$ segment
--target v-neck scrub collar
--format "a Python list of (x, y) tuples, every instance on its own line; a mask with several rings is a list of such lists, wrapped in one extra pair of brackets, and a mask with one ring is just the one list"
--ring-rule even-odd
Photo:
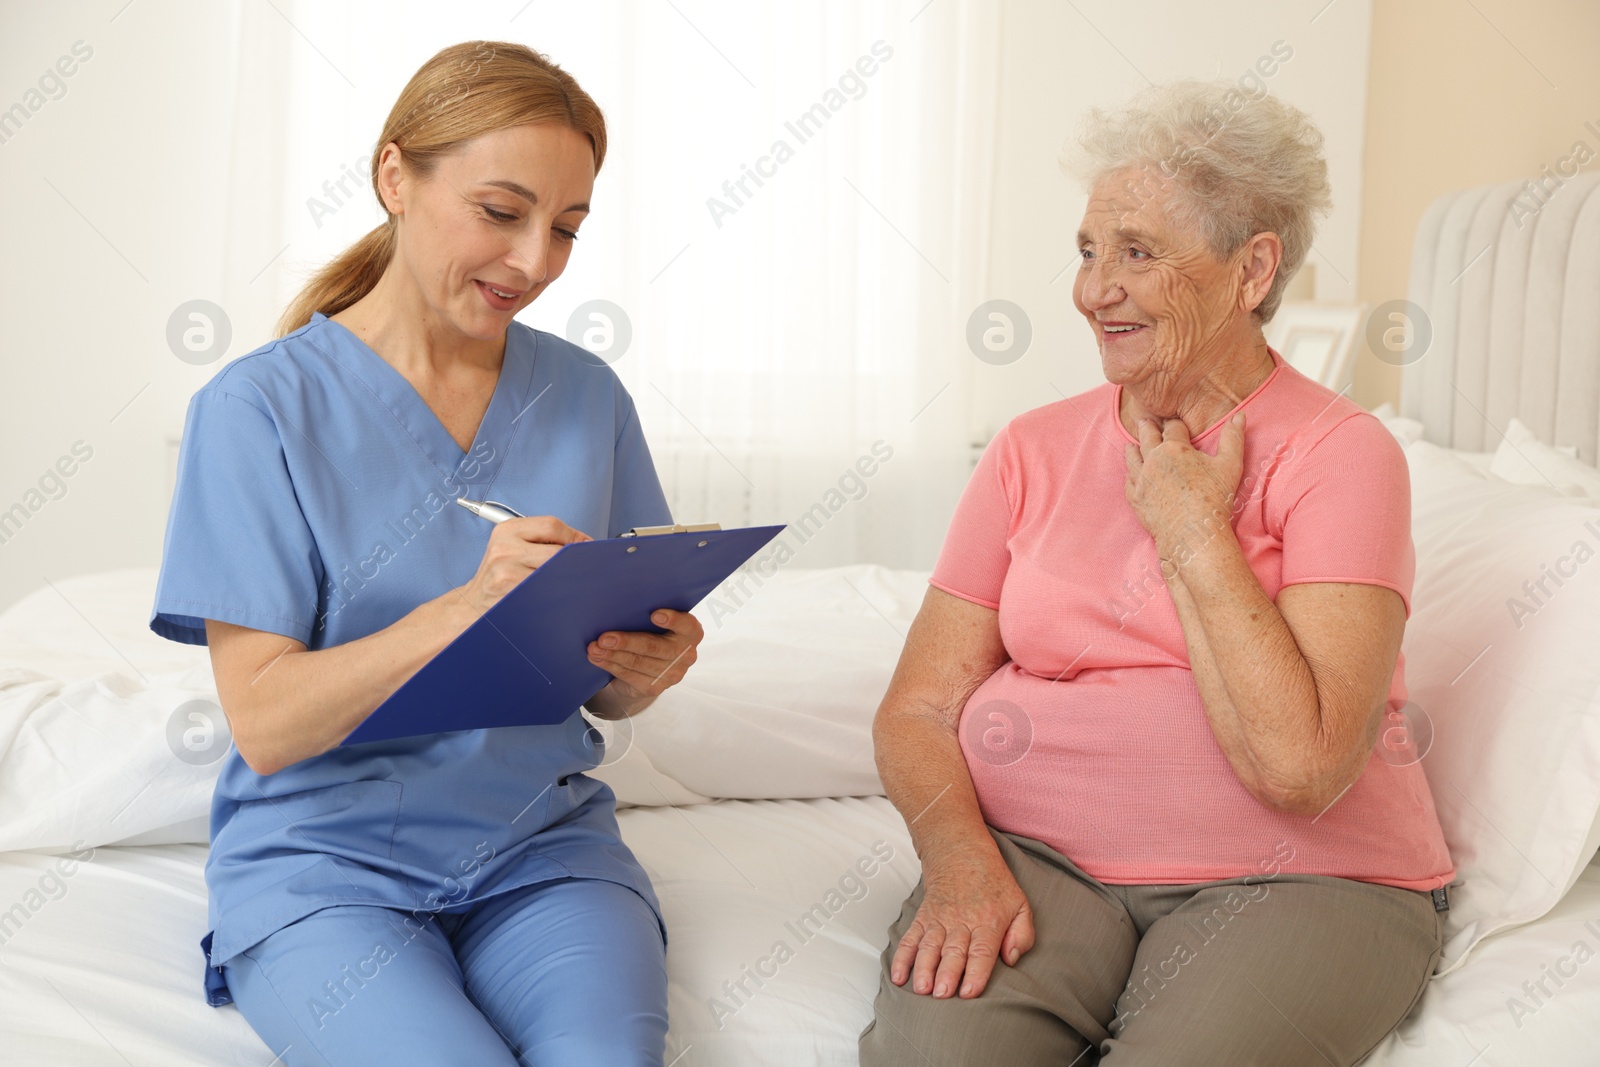
[[(357, 377), (375, 394), (442, 476), (458, 481), (462, 467), (485, 442), (510, 440), (531, 397), (527, 396), (538, 354), (537, 332), (508, 329), (502, 365), (493, 395), (477, 430), (472, 448), (464, 451), (407, 378), (349, 329), (320, 312), (313, 313), (311, 325), (325, 324), (306, 338)], [(474, 481), (491, 481), (509, 447), (495, 448), (492, 459), (475, 467)]]

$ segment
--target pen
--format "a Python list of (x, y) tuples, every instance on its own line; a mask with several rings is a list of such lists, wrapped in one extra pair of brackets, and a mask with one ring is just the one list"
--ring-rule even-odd
[(517, 511), (507, 505), (493, 501), (476, 501), (465, 498), (456, 498), (455, 502), (473, 513), (493, 523), (497, 524), (508, 519), (524, 517)]

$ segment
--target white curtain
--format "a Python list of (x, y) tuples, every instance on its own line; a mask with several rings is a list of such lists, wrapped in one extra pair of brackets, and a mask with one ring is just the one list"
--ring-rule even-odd
[[(578, 5), (511, 4), (492, 13), (427, 4), (276, 2), (239, 8), (241, 85), (232, 147), (239, 232), (225, 273), (234, 303), (268, 322), (309, 272), (381, 219), (365, 181), (365, 159), (400, 88), (428, 55), (466, 39), (510, 40), (544, 52), (574, 74), (607, 113), (610, 148), (577, 249), (564, 277), (521, 317), (531, 325), (566, 336), (574, 311), (596, 299), (622, 308), (632, 339), (612, 364), (635, 398), (676, 516), (684, 521), (805, 523), (796, 566), (864, 561), (929, 567), (970, 467), (967, 316), (986, 296), (989, 209), (996, 144), (1000, 4), (971, 0), (753, 5), (707, 0), (626, 0)], [(283, 250), (264, 270), (262, 250)]]

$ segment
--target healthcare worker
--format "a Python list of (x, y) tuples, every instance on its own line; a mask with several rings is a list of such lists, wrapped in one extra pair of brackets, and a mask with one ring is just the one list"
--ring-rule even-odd
[[(667, 1022), (664, 923), (647, 875), (619, 836), (613, 792), (584, 773), (601, 762), (595, 732), (577, 711), (559, 725), (456, 731), (338, 747), (388, 695), (563, 544), (672, 521), (631, 399), (609, 367), (580, 348), (512, 319), (563, 272), (607, 145), (602, 113), (568, 74), (521, 45), (471, 41), (439, 52), (410, 79), (386, 122), (370, 172), (388, 220), (318, 274), (286, 312), (280, 338), (227, 365), (190, 400), (151, 626), (158, 635), (210, 648), (221, 703), (233, 735), (211, 805), (206, 989), (210, 1005), (233, 1003), (285, 1064), (660, 1065)], [(586, 707), (605, 719), (637, 713), (691, 665), (703, 630), (690, 614), (663, 610), (653, 616), (664, 634), (608, 633), (589, 646), (590, 659), (614, 677)], [(452, 502), (458, 497), (500, 500), (528, 517), (492, 525)]]

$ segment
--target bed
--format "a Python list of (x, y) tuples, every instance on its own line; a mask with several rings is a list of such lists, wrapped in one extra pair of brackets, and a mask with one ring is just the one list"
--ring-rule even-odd
[[(869, 1019), (880, 941), (918, 873), (902, 819), (874, 785), (867, 729), (871, 711), (924, 586), (925, 574), (865, 566), (780, 573), (709, 635), (698, 689), (663, 711), (680, 721), (611, 735), (603, 771), (625, 804), (619, 824), (660, 894), (672, 937), (669, 1059), (680, 1065), (854, 1064), (856, 1036)], [(204, 933), (207, 767), (173, 759), (168, 732), (176, 711), (208, 698), (205, 650), (168, 645), (138, 629), (155, 587), (153, 569), (83, 575), (31, 596), (0, 617), (0, 642), (34, 666), (0, 668), (0, 705), (11, 751), (36, 766), (45, 752), (77, 768), (23, 797), (0, 787), (4, 844), (56, 841), (53, 846), (0, 852), (0, 901), (13, 907), (0, 927), (0, 999), (7, 1064), (267, 1064), (273, 1056), (234, 1008), (209, 1009), (200, 995), (198, 938)], [(1569, 956), (1579, 940), (1600, 947), (1600, 865), (1590, 864), (1552, 910), (1527, 926), (1491, 935), (1473, 949), (1467, 965), (1432, 982), (1419, 1009), (1370, 1062), (1387, 1065), (1492, 1063), (1591, 1064), (1600, 1045), (1600, 962), (1580, 971), (1526, 1017), (1508, 1011), (1507, 998)], [(778, 706), (748, 681), (762, 663), (792, 676), (813, 672), (811, 693)], [(707, 794), (822, 792), (838, 796), (712, 800)], [(729, 767), (728, 748), (752, 754), (768, 747), (776, 754)], [(863, 857), (875, 857), (871, 878), (845, 880)]]
[[(916, 874), (899, 818), (882, 797), (806, 801), (732, 801), (686, 808), (638, 808), (623, 813), (624, 831), (654, 880), (673, 934), (670, 956), (672, 1029), (667, 1060), (678, 1065), (855, 1065), (855, 1036), (870, 1018), (877, 945)], [(0, 956), (6, 1063), (20, 1065), (269, 1065), (274, 1056), (233, 1007), (207, 1008), (197, 991), (197, 948), (205, 918), (204, 844), (104, 847), (69, 880), (69, 893), (36, 915)], [(1466, 968), (1431, 983), (1417, 1011), (1368, 1063), (1385, 1067), (1535, 1064), (1556, 1067), (1594, 1064), (1600, 1057), (1600, 975), (1583, 970), (1520, 1027), (1506, 1009), (1506, 998), (1570, 952), (1574, 942), (1600, 943), (1600, 866), (1591, 866), (1555, 909), (1535, 923), (1484, 941)], [(842, 909), (819, 938), (796, 948), (795, 957), (738, 1006), (721, 988), (758, 963), (797, 915), (816, 903), (874, 839), (893, 843), (897, 857), (873, 881), (866, 896)], [(15, 900), (48, 869), (52, 858), (29, 852), (0, 853), (0, 899)], [(714, 1018), (711, 997), (727, 1003), (732, 1014)]]
[[(1363, 1062), (1374, 1067), (1600, 1063), (1600, 658), (1594, 655), (1600, 609), (1600, 473), (1594, 467), (1600, 394), (1600, 308), (1569, 285), (1564, 302), (1536, 292), (1600, 260), (1600, 182), (1581, 179), (1534, 220), (1532, 237), (1492, 220), (1507, 189), (1473, 190), (1442, 199), (1420, 226), (1411, 295), (1433, 326), (1428, 352), (1407, 365), (1402, 411), (1379, 410), (1410, 461), (1418, 574), (1406, 643), (1409, 742), (1424, 766), (1457, 867), (1444, 959), (1414, 1012)], [(745, 575), (699, 608), (709, 634), (694, 672), (643, 717), (609, 725), (603, 777), (619, 795), (621, 831), (653, 879), (670, 928), (670, 1063), (683, 1067), (856, 1064), (856, 1038), (870, 1017), (882, 940), (919, 871), (902, 819), (883, 796), (871, 758), (870, 723), (928, 575), (861, 565)], [(0, 615), (0, 1055), (7, 1064), (270, 1064), (275, 1057), (234, 1007), (208, 1008), (200, 991), (207, 805), (225, 737), (205, 650), (162, 641), (145, 629), (157, 574), (139, 569), (80, 575), (35, 592)], [(1474, 407), (1494, 432), (1471, 424)]]

